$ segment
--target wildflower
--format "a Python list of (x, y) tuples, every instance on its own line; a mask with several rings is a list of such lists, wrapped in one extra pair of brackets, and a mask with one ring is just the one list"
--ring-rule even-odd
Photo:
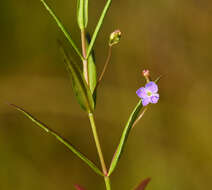
[(151, 81), (149, 82), (144, 86), (146, 87), (142, 87), (137, 90), (136, 93), (142, 100), (143, 107), (144, 106), (145, 106), (149, 104), (150, 103), (156, 104), (157, 103), (159, 99), (158, 88), (157, 84), (154, 82)]

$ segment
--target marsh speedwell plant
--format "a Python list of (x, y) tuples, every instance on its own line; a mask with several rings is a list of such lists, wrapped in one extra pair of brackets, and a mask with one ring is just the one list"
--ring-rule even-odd
[[(64, 61), (71, 79), (74, 92), (77, 100), (81, 107), (87, 114), (93, 134), (100, 163), (101, 163), (101, 170), (99, 168), (83, 154), (78, 151), (72, 144), (57, 133), (35, 118), (23, 109), (13, 104), (11, 105), (21, 112), (38, 126), (50, 134), (54, 136), (80, 159), (87, 164), (90, 168), (104, 179), (106, 189), (111, 190), (110, 177), (116, 168), (125, 147), (130, 131), (138, 122), (143, 116), (150, 104), (155, 104), (158, 102), (159, 98), (157, 82), (159, 78), (154, 81), (150, 80), (150, 74), (148, 70), (144, 70), (142, 73), (146, 80), (146, 84), (135, 92), (135, 98), (138, 98), (138, 102), (131, 114), (125, 126), (118, 145), (113, 156), (110, 166), (106, 166), (100, 143), (95, 122), (95, 117), (94, 117), (98, 87), (103, 77), (110, 60), (112, 48), (115, 45), (119, 43), (121, 36), (120, 30), (116, 30), (110, 34), (108, 44), (108, 55), (105, 64), (101, 73), (97, 74), (94, 56), (94, 45), (99, 32), (106, 14), (111, 4), (111, 0), (107, 0), (106, 4), (104, 8), (92, 36), (86, 30), (88, 22), (88, 0), (77, 0), (77, 22), (80, 30), (81, 38), (81, 51), (74, 42), (69, 32), (65, 28), (53, 11), (45, 1), (41, 0), (42, 3), (48, 12), (55, 21), (58, 27), (63, 33), (75, 52), (79, 57), (81, 61), (77, 63), (70, 57), (68, 52), (63, 48), (63, 44), (59, 42), (60, 49), (63, 55)], [(134, 190), (144, 190), (151, 178), (147, 178), (140, 183)], [(79, 185), (75, 185), (76, 190), (86, 190)]]

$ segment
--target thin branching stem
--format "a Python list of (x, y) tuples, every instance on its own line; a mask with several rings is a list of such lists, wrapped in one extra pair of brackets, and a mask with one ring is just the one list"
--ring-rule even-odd
[(95, 89), (97, 89), (97, 88), (99, 85), (101, 81), (102, 80), (107, 68), (108, 64), (109, 64), (112, 52), (112, 46), (109, 46), (107, 58), (102, 71), (96, 85)]
[(109, 64), (112, 52), (112, 46), (109, 46), (108, 53), (106, 61), (104, 65), (104, 67), (98, 81), (98, 85), (100, 83), (104, 75), (108, 65)]
[(148, 107), (145, 107), (139, 116), (134, 123), (132, 127), (133, 129), (137, 123), (138, 123), (145, 113), (147, 111)]

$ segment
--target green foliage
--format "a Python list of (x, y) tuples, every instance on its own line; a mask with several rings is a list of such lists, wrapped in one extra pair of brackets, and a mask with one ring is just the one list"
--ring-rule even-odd
[(88, 0), (77, 0), (77, 21), (80, 29), (83, 30), (87, 27), (88, 21)]
[[(88, 0), (77, 0), (77, 22), (79, 27), (81, 31), (82, 54), (71, 37), (69, 33), (65, 28), (59, 19), (45, 1), (46, 0), (41, 0), (46, 9), (56, 22), (58, 26), (65, 36), (73, 48), (79, 56), (83, 62), (82, 65), (78, 65), (71, 59), (66, 51), (61, 44), (60, 48), (63, 54), (65, 63), (71, 79), (74, 93), (78, 102), (83, 110), (87, 112), (93, 134), (99, 158), (102, 168), (102, 173), (97, 166), (81, 153), (70, 143), (44, 124), (37, 120), (30, 114), (21, 108), (15, 105), (12, 105), (14, 108), (21, 112), (33, 122), (38, 126), (47, 132), (54, 136), (71, 151), (88, 165), (98, 174), (104, 177), (106, 188), (107, 190), (111, 190), (110, 181), (109, 177), (115, 169), (120, 159), (123, 152), (130, 132), (133, 126), (142, 116), (145, 111), (145, 108), (140, 116), (139, 116), (142, 106), (142, 100), (139, 101), (132, 112), (126, 124), (121, 137), (120, 141), (113, 158), (110, 166), (109, 170), (107, 170), (100, 144), (93, 113), (95, 108), (96, 102), (97, 85), (99, 84), (111, 57), (111, 47), (116, 44), (120, 41), (121, 34), (121, 30), (116, 30), (110, 35), (109, 46), (109, 52), (107, 60), (105, 66), (101, 75), (100, 76), (99, 81), (97, 81), (97, 75), (94, 52), (93, 47), (105, 17), (111, 4), (112, 0), (107, 0), (91, 39), (89, 34), (85, 37), (86, 32), (85, 29), (88, 23)], [(138, 187), (136, 190), (144, 190), (149, 181), (150, 180), (144, 180)], [(75, 189), (82, 190), (84, 189), (78, 185), (75, 185)], [(79, 67), (83, 65), (83, 70)], [(157, 81), (161, 78), (159, 78), (155, 81)]]
[(121, 137), (120, 142), (117, 148), (111, 163), (110, 168), (108, 174), (110, 176), (114, 170), (117, 165), (118, 162), (122, 154), (126, 144), (130, 131), (134, 123), (138, 117), (140, 111), (142, 107), (142, 101), (140, 100), (136, 106), (131, 114), (125, 127)]
[(111, 4), (112, 0), (108, 0), (103, 10), (98, 22), (94, 32), (90, 43), (88, 49), (87, 54), (87, 58), (88, 58), (93, 48), (93, 46), (95, 42), (96, 38), (103, 23), (103, 21), (109, 8)]
[(64, 60), (66, 64), (67, 68), (68, 71), (72, 80), (72, 82), (73, 90), (79, 103), (81, 107), (89, 113), (90, 113), (94, 111), (94, 102), (92, 94), (85, 80), (81, 70), (80, 69), (69, 57), (68, 54), (62, 46), (61, 45), (61, 50), (64, 56)]
[(54, 136), (63, 144), (77, 156), (82, 160), (89, 166), (98, 174), (102, 176), (103, 176), (102, 172), (99, 170), (97, 166), (81, 153), (72, 145), (66, 140), (63, 138), (61, 136), (41, 122), (34, 117), (23, 109), (13, 104), (10, 105), (22, 113), (34, 123), (39, 127), (44, 130), (48, 133)]
[[(93, 93), (94, 102), (97, 103), (95, 102), (96, 98), (96, 92), (97, 78), (97, 74), (95, 60), (95, 58), (94, 49), (89, 56), (88, 59), (88, 73), (89, 83), (89, 87), (91, 91), (92, 95)], [(90, 42), (90, 37), (89, 33), (87, 33), (86, 38), (86, 46), (87, 48)]]
[(75, 43), (71, 37), (69, 33), (65, 28), (59, 19), (55, 14), (53, 11), (47, 4), (44, 0), (41, 0), (41, 1), (47, 10), (56, 22), (58, 26), (64, 34), (67, 39), (70, 43), (73, 48), (79, 56), (82, 60), (83, 59), (82, 55), (79, 50)]

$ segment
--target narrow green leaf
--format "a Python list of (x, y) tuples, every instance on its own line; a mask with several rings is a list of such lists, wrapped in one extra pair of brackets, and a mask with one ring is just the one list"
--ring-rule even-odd
[(108, 0), (103, 10), (98, 22), (94, 32), (90, 43), (88, 49), (87, 54), (87, 58), (88, 58), (90, 54), (94, 44), (97, 36), (101, 27), (103, 23), (104, 17), (105, 17), (108, 10), (111, 4), (112, 0)]
[(136, 106), (131, 114), (125, 127), (121, 137), (120, 142), (117, 148), (113, 158), (109, 169), (108, 175), (109, 177), (114, 170), (121, 156), (123, 151), (129, 135), (131, 129), (134, 123), (137, 118), (142, 107), (142, 101), (140, 100)]
[(47, 10), (56, 22), (58, 26), (64, 34), (67, 39), (70, 43), (73, 48), (82, 60), (83, 60), (83, 57), (80, 52), (78, 48), (75, 43), (71, 37), (69, 33), (65, 28), (59, 19), (55, 14), (53, 11), (47, 4), (44, 0), (41, 0), (41, 1)]
[[(97, 82), (97, 75), (96, 71), (95, 56), (94, 52), (93, 50), (88, 58), (88, 68), (89, 82), (89, 86), (92, 93), (93, 95)], [(89, 33), (87, 33), (86, 38), (87, 39), (86, 44), (86, 46), (87, 48), (90, 42), (90, 37)]]
[(95, 63), (94, 54), (91, 54), (88, 59), (88, 68), (89, 82), (89, 86), (92, 93), (94, 93), (94, 92), (97, 82), (96, 66)]
[(145, 190), (146, 187), (149, 183), (151, 179), (152, 178), (148, 178), (144, 180), (143, 180), (135, 190)]
[(66, 64), (72, 80), (73, 88), (75, 94), (79, 104), (80, 104), (83, 109), (90, 113), (91, 112), (93, 112), (94, 108), (94, 102), (92, 94), (83, 76), (82, 72), (74, 62), (70, 60), (68, 54), (62, 46), (61, 45), (61, 49), (64, 56), (64, 60)]
[(85, 29), (87, 27), (88, 21), (88, 0), (84, 0), (84, 21)]
[(78, 0), (77, 3), (77, 19), (78, 25), (81, 30), (84, 29), (84, 0)]
[(78, 0), (77, 3), (77, 18), (78, 24), (80, 29), (83, 30), (86, 28), (88, 21), (88, 0)]
[(77, 156), (82, 160), (89, 166), (98, 174), (102, 176), (103, 176), (102, 172), (99, 170), (97, 166), (81, 153), (71, 144), (65, 139), (58, 134), (56, 132), (49, 128), (44, 124), (35, 118), (30, 114), (23, 109), (13, 104), (9, 104), (14, 108), (22, 113), (33, 122), (39, 127), (46, 131), (48, 133), (54, 136), (63, 144)]

